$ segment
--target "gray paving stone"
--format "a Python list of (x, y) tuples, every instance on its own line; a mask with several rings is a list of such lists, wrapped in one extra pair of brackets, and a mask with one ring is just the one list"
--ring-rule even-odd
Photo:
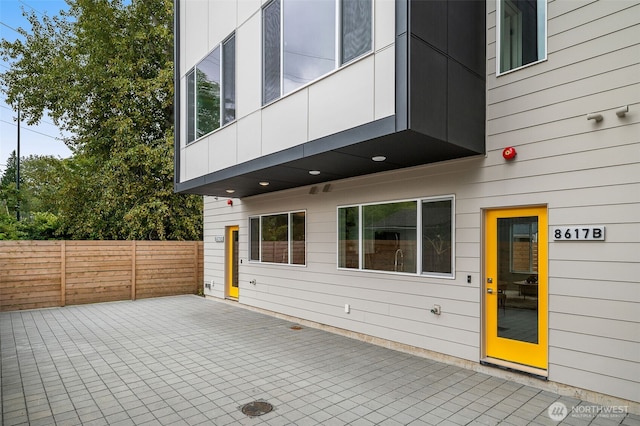
[[(192, 296), (163, 298), (18, 312), (0, 313), (0, 342), (3, 425), (38, 424), (180, 425), (342, 425), (347, 424), (414, 425), (440, 425), (554, 424), (547, 415), (547, 409), (553, 401), (562, 401), (569, 407), (580, 405), (581, 401), (487, 375), (398, 352), (306, 327), (296, 331), (290, 329), (294, 323), (259, 314), (240, 307)], [(587, 420), (568, 417), (560, 424), (575, 426), (591, 423), (596, 426), (615, 424), (640, 426), (640, 416), (630, 414), (618, 419), (595, 417)], [(254, 400), (265, 400), (275, 405), (275, 411), (250, 419), (239, 411), (241, 405)]]

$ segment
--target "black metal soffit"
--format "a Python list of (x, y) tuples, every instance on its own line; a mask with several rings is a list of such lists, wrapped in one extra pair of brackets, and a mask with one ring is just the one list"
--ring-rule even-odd
[[(480, 153), (408, 130), (403, 132), (393, 133), (356, 143), (344, 145), (338, 144), (332, 149), (323, 151), (316, 145), (304, 145), (263, 157), (181, 183), (176, 184), (176, 192), (234, 198), (241, 198), (299, 187), (319, 184), (342, 179), (476, 155)], [(383, 161), (372, 161), (373, 156), (383, 156), (387, 158)], [(313, 170), (321, 172), (316, 175), (309, 174)]]

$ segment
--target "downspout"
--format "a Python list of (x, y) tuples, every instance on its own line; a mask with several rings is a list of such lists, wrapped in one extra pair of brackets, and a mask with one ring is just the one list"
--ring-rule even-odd
[(180, 54), (179, 50), (180, 42), (180, 0), (174, 0), (174, 16), (173, 29), (174, 35), (173, 39), (174, 45), (174, 116), (174, 192), (177, 192), (177, 187), (180, 181), (180, 136), (181, 132), (180, 123), (180, 65)]

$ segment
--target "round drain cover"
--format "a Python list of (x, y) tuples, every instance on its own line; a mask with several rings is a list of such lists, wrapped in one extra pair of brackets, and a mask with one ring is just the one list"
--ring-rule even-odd
[(259, 416), (270, 412), (273, 410), (273, 406), (269, 403), (264, 401), (255, 401), (244, 405), (241, 410), (244, 414), (248, 416), (253, 417)]

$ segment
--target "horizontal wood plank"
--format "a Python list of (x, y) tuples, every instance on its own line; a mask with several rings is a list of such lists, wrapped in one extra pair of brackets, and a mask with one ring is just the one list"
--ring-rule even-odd
[[(144, 241), (64, 241), (64, 247), (61, 241), (0, 241), (0, 311), (46, 308), (55, 306), (92, 303), (183, 294), (194, 294), (204, 277), (204, 242)], [(133, 273), (137, 282), (136, 294), (132, 295)], [(61, 292), (63, 282), (65, 289), (64, 298)]]

